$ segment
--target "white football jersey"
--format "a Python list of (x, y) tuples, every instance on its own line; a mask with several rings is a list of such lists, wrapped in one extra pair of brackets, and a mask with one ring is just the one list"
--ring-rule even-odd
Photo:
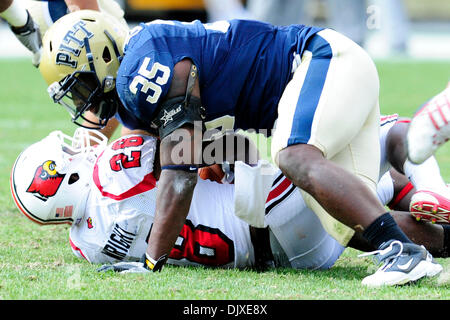
[(392, 115), (382, 115), (380, 118), (380, 130), (379, 134), (380, 140), (380, 170), (379, 179), (388, 171), (390, 170), (391, 166), (387, 158), (386, 149), (386, 141), (387, 135), (389, 131), (394, 125), (398, 120), (398, 114), (394, 114)]
[[(70, 242), (74, 253), (92, 263), (116, 262), (126, 260), (139, 260), (146, 250), (148, 237), (153, 221), (156, 204), (156, 180), (153, 175), (153, 165), (156, 148), (156, 139), (147, 136), (130, 135), (118, 139), (99, 155), (93, 172), (93, 182), (86, 206), (85, 214), (82, 220), (72, 226), (70, 232)], [(234, 215), (234, 186), (224, 185), (199, 179), (195, 189), (191, 206), (187, 219), (170, 255), (168, 263), (179, 265), (196, 265), (228, 267), (245, 267), (253, 265), (254, 258), (248, 225)]]
[[(157, 182), (153, 175), (153, 165), (156, 148), (156, 138), (140, 135), (130, 135), (118, 139), (99, 155), (94, 170), (91, 191), (88, 198), (84, 217), (70, 228), (70, 243), (75, 254), (93, 263), (102, 263), (140, 260), (147, 247), (147, 242), (152, 225), (156, 206), (156, 188)], [(217, 183), (199, 179), (193, 197), (187, 219), (170, 255), (168, 263), (178, 265), (196, 265), (220, 267), (235, 267), (240, 268), (254, 266), (254, 254), (248, 224), (238, 218), (234, 213), (234, 185)], [(333, 265), (345, 248), (341, 245), (324, 230), (318, 218), (306, 205), (298, 189), (279, 171), (275, 175), (273, 184), (266, 203), (266, 222), (271, 231), (271, 246), (277, 265), (302, 269), (327, 269)], [(391, 127), (381, 125), (383, 131)], [(380, 133), (380, 140), (385, 140)]]

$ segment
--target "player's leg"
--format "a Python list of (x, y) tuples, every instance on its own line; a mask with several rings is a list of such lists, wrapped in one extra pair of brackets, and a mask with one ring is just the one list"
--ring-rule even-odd
[[(383, 175), (377, 186), (378, 197), (381, 203), (388, 206), (392, 209), (391, 214), (399, 226), (414, 243), (425, 246), (430, 253), (437, 257), (448, 257), (450, 254), (450, 226), (436, 225), (425, 222), (418, 223), (409, 212), (409, 206), (412, 197), (416, 191), (407, 177), (401, 174), (394, 169), (392, 169)], [(362, 251), (369, 251), (377, 249), (369, 245), (367, 241), (362, 237), (360, 233), (356, 233), (349, 243), (350, 247), (358, 249)]]
[(391, 210), (409, 212), (409, 205), (412, 196), (416, 190), (411, 182), (407, 178), (407, 177), (397, 171), (392, 167), (389, 172), (385, 173), (379, 181), (377, 185), (377, 191), (378, 197), (381, 203), (390, 208)]
[(409, 122), (397, 122), (389, 131), (386, 140), (386, 147), (388, 160), (397, 170), (405, 174), (415, 187), (416, 192), (412, 198), (409, 209), (416, 218), (439, 223), (450, 223), (450, 190), (441, 176), (439, 166), (435, 158), (432, 155), (421, 164), (415, 164), (407, 159), (407, 153), (406, 138), (409, 126)]
[(11, 1), (4, 1), (0, 2), (0, 17), (6, 20), (10, 26), (12, 31), (21, 43), (34, 54), (32, 61), (35, 66), (38, 66), (40, 61), (40, 51), (42, 44), (41, 36), (39, 31), (39, 27), (33, 20), (31, 16), (25, 7), (22, 1), (18, 0)]
[[(392, 211), (391, 214), (397, 223), (409, 238), (417, 244), (425, 247), (430, 252), (437, 257), (448, 257), (450, 254), (450, 226), (435, 225), (425, 222), (417, 223), (409, 212), (404, 212)], [(408, 260), (405, 258), (399, 258), (398, 268), (391, 269), (389, 273), (383, 272), (384, 265), (372, 276), (368, 277), (366, 284), (377, 285), (376, 278), (381, 274), (386, 284), (395, 279), (395, 282), (408, 281), (408, 279), (416, 279), (417, 273), (412, 269), (405, 273), (404, 271), (410, 269), (412, 264), (417, 266), (413, 269), (421, 270), (421, 266), (420, 255), (426, 255), (432, 262), (432, 257), (428, 255), (425, 249), (420, 250), (416, 247), (412, 247), (408, 244), (404, 245), (400, 243), (391, 243), (391, 246), (383, 246), (384, 251), (375, 251), (379, 256), (409, 252)], [(414, 192), (414, 188), (410, 188), (411, 185), (407, 178), (394, 170), (392, 170), (383, 176), (378, 185), (378, 193), (385, 204), (389, 203), (391, 207), (407, 210), (410, 199)], [(364, 251), (369, 251), (373, 250), (367, 241), (357, 231), (348, 246)]]
[[(309, 198), (316, 199), (325, 210), (351, 228), (365, 228), (386, 211), (376, 198), (375, 191), (379, 165), (378, 116), (378, 76), (374, 64), (363, 50), (349, 39), (331, 30), (323, 30), (311, 40), (302, 58), (302, 62), (285, 90), (279, 104), (279, 115), (272, 143), (272, 155), (286, 176), (298, 186), (310, 194)], [(351, 146), (352, 140), (360, 136), (367, 141), (356, 142), (355, 146)], [(352, 235), (349, 231), (346, 239), (341, 237), (340, 241), (344, 246)], [(353, 147), (363, 148), (355, 154)], [(348, 197), (351, 193), (353, 200)]]
[(113, 0), (98, 0), (98, 6), (100, 11), (105, 12), (111, 15), (117, 19), (122, 25), (128, 28), (128, 25), (125, 19), (125, 13), (123, 9), (120, 6), (117, 1)]
[[(412, 185), (408, 178), (393, 169), (388, 173), (393, 191), (393, 196), (391, 200), (388, 198), (385, 203), (392, 209), (397, 211), (390, 212), (401, 228), (413, 242), (424, 246), (436, 257), (446, 257), (450, 256), (450, 226), (446, 225), (437, 225), (424, 221), (418, 222), (414, 219), (415, 213), (409, 212), (410, 204), (416, 193), (416, 189)], [(387, 184), (382, 184), (380, 179), (378, 186), (379, 189), (386, 189), (391, 187)]]
[(93, 10), (99, 10), (99, 6), (98, 1), (94, 0), (95, 1), (89, 0), (65, 0), (67, 6), (70, 11), (71, 12), (84, 9)]
[(298, 269), (327, 269), (333, 266), (345, 248), (325, 231), (320, 221), (313, 211), (307, 207), (298, 188), (297, 188), (285, 177), (280, 172), (275, 177), (266, 205), (266, 213), (265, 220), (271, 231), (271, 244), (272, 250), (277, 266), (284, 267), (290, 267)]
[[(411, 216), (409, 212), (399, 211), (391, 211), (391, 215), (400, 227), (408, 236), (411, 239), (417, 244), (422, 245), (435, 257), (440, 258), (446, 258), (450, 256), (450, 226), (433, 224), (426, 222), (417, 223)], [(361, 233), (356, 232), (349, 242), (348, 247), (356, 249), (365, 252), (376, 250), (376, 249), (368, 243)]]
[(27, 20), (27, 14), (24, 8), (19, 1), (15, 0), (0, 0), (0, 16), (8, 22), (12, 26), (18, 27), (26, 25)]
[[(295, 73), (280, 102), (277, 126), (272, 143), (272, 154), (285, 175), (296, 185), (306, 191), (304, 195), (306, 203), (316, 214), (326, 216), (327, 212), (350, 228), (333, 221), (331, 226), (325, 228), (338, 235), (341, 244), (345, 245), (353, 234), (352, 229), (364, 230), (364, 235), (373, 246), (379, 247), (387, 245), (386, 250), (397, 253), (405, 248), (405, 256), (418, 254), (423, 249), (414, 245), (400, 229), (391, 216), (379, 202), (375, 195), (376, 183), (379, 172), (379, 142), (378, 133), (379, 119), (378, 98), (378, 76), (374, 64), (365, 52), (351, 40), (331, 30), (324, 30), (312, 39), (306, 49), (302, 63)], [(420, 276), (433, 275), (440, 271), (442, 267), (432, 262), (426, 255), (418, 261)], [(394, 284), (389, 277), (393, 274), (386, 272), (363, 281), (368, 284)], [(416, 271), (407, 270), (406, 277), (412, 275), (411, 279), (416, 279)], [(399, 281), (404, 282), (403, 276)]]
[(429, 101), (416, 113), (411, 122), (407, 137), (408, 151), (408, 156), (411, 161), (415, 163), (421, 163), (431, 156), (434, 152), (450, 138), (450, 88), (447, 88)]

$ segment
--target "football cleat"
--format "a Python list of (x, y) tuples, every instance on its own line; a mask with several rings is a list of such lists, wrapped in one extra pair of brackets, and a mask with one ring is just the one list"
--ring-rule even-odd
[(403, 243), (397, 240), (390, 240), (380, 246), (378, 250), (371, 252), (359, 255), (360, 257), (365, 256), (374, 255), (374, 259), (378, 264), (382, 263), (382, 266), (373, 274), (363, 279), (361, 284), (372, 287), (400, 285), (417, 280), (424, 277), (433, 277), (440, 273), (443, 269), (441, 265), (435, 262), (430, 253), (422, 246), (411, 243)]
[(434, 97), (421, 108), (415, 115), (412, 120), (407, 134), (408, 154), (409, 159), (413, 162), (419, 164), (421, 163), (431, 156), (440, 146), (450, 139), (450, 88), (448, 88), (443, 91)]
[(412, 196), (410, 204), (410, 212), (418, 221), (421, 220), (429, 221), (433, 223), (439, 223), (450, 224), (450, 199), (447, 198), (437, 193), (430, 191), (420, 190), (422, 191), (418, 191)]

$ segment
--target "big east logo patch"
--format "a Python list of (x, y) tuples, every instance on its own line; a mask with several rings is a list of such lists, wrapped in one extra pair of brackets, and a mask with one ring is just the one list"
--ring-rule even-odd
[(35, 196), (44, 201), (47, 201), (48, 198), (54, 196), (59, 188), (63, 179), (64, 179), (65, 174), (59, 174), (56, 170), (56, 166), (55, 162), (51, 160), (46, 160), (42, 165), (37, 168), (33, 179), (30, 185), (27, 190), (27, 192), (34, 193)]

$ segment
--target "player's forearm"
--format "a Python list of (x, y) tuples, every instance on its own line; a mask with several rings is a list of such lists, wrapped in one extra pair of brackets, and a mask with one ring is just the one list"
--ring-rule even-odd
[(149, 240), (146, 253), (151, 257), (156, 260), (165, 254), (169, 255), (179, 234), (181, 231), (190, 207), (193, 193), (197, 180), (197, 173), (192, 173), (176, 170), (163, 170), (158, 185), (158, 193), (157, 198), (156, 213)]

